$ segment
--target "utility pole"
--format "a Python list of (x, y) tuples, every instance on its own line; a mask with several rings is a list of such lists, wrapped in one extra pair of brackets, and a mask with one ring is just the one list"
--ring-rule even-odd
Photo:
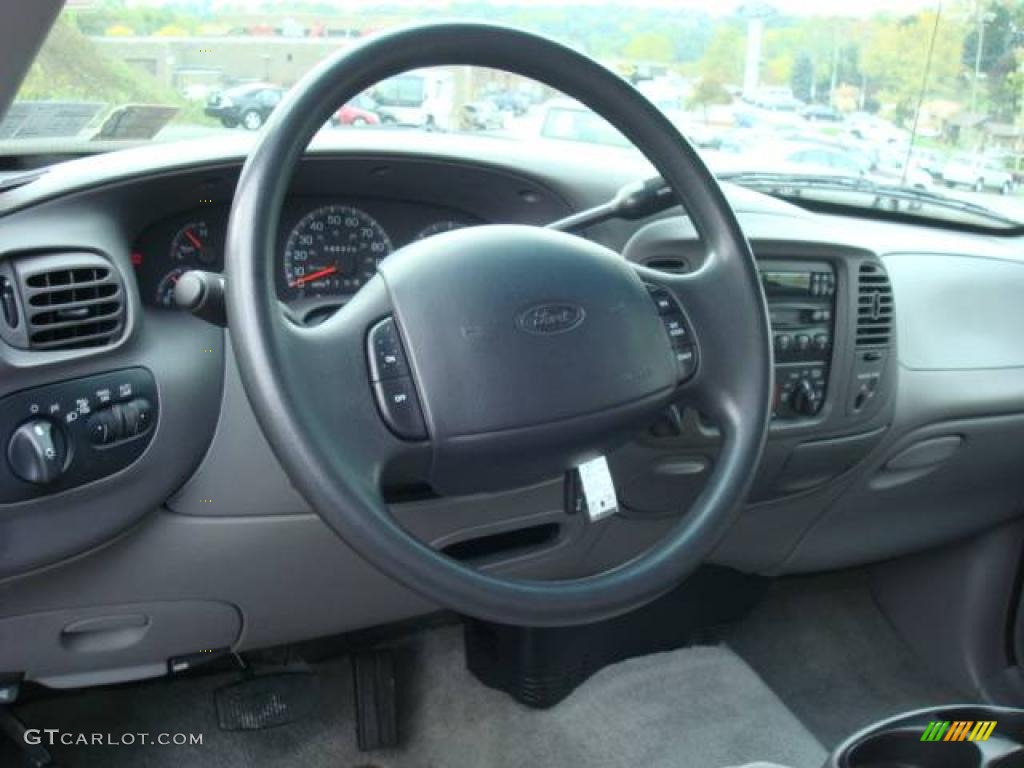
[(982, 0), (977, 0), (976, 4), (977, 14), (977, 42), (975, 60), (974, 75), (972, 83), (971, 98), (971, 115), (977, 115), (977, 106), (978, 86), (981, 75), (981, 64), (985, 32), (985, 25), (994, 18), (994, 14), (983, 12)]
[(829, 106), (835, 109), (835, 92), (837, 87), (838, 81), (839, 51), (838, 32), (833, 28), (833, 44), (829, 99)]

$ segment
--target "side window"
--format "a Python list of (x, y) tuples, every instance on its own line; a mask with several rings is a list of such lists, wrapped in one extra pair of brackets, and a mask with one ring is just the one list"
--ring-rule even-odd
[(281, 101), (281, 94), (279, 91), (267, 89), (261, 92), (260, 100), (263, 105), (269, 107), (274, 107)]

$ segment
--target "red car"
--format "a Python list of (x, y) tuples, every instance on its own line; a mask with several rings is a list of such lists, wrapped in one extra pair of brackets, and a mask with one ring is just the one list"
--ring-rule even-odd
[(336, 112), (332, 118), (332, 123), (339, 126), (344, 125), (360, 126), (371, 125), (376, 125), (380, 123), (380, 118), (378, 114), (370, 109), (370, 105), (365, 103), (360, 103), (359, 98), (344, 105)]

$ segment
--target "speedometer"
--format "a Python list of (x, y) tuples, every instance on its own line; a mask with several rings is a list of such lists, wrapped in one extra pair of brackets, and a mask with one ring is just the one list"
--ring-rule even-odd
[(391, 240), (378, 222), (362, 210), (342, 205), (330, 205), (315, 209), (304, 216), (292, 230), (286, 242), (283, 263), (284, 289), (280, 298), (288, 300), (328, 297), (354, 293), (374, 275), (381, 260), (392, 251)]

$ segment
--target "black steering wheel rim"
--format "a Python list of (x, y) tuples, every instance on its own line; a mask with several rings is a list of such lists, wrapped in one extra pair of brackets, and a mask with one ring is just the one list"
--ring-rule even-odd
[[(621, 614), (669, 590), (702, 562), (727, 529), (743, 501), (758, 464), (767, 432), (772, 390), (772, 356), (767, 312), (753, 254), (721, 189), (695, 152), (661, 113), (626, 82), (578, 52), (542, 37), (509, 28), (473, 23), (444, 23), (416, 26), (385, 33), (324, 61), (301, 80), (278, 106), (242, 170), (230, 216), (226, 254), (228, 319), (241, 379), (261, 427), (292, 482), (322, 518), (359, 554), (390, 576), (444, 606), (472, 616), (512, 624), (551, 626), (585, 623)], [(448, 65), (471, 65), (504, 70), (532, 78), (572, 96), (604, 116), (646, 155), (679, 197), (706, 246), (708, 260), (698, 274), (677, 279), (637, 267), (641, 278), (685, 297), (686, 310), (703, 319), (697, 335), (705, 347), (697, 403), (714, 417), (722, 432), (723, 446), (702, 495), (661, 543), (634, 560), (604, 573), (568, 581), (537, 581), (500, 577), (453, 561), (406, 533), (391, 517), (379, 491), (380, 464), (369, 458), (385, 439), (370, 427), (346, 430), (366, 423), (367, 384), (362, 344), (336, 349), (329, 345), (331, 329), (298, 331), (285, 319), (276, 296), (274, 273), (278, 221), (293, 171), (307, 145), (336, 107), (383, 79), (413, 69)], [(340, 311), (337, 326), (373, 322), (387, 305), (387, 290), (377, 277)], [(327, 393), (337, 387), (336, 414), (326, 423), (306, 401), (310, 391)], [(318, 347), (315, 355), (301, 352), (300, 334)]]

